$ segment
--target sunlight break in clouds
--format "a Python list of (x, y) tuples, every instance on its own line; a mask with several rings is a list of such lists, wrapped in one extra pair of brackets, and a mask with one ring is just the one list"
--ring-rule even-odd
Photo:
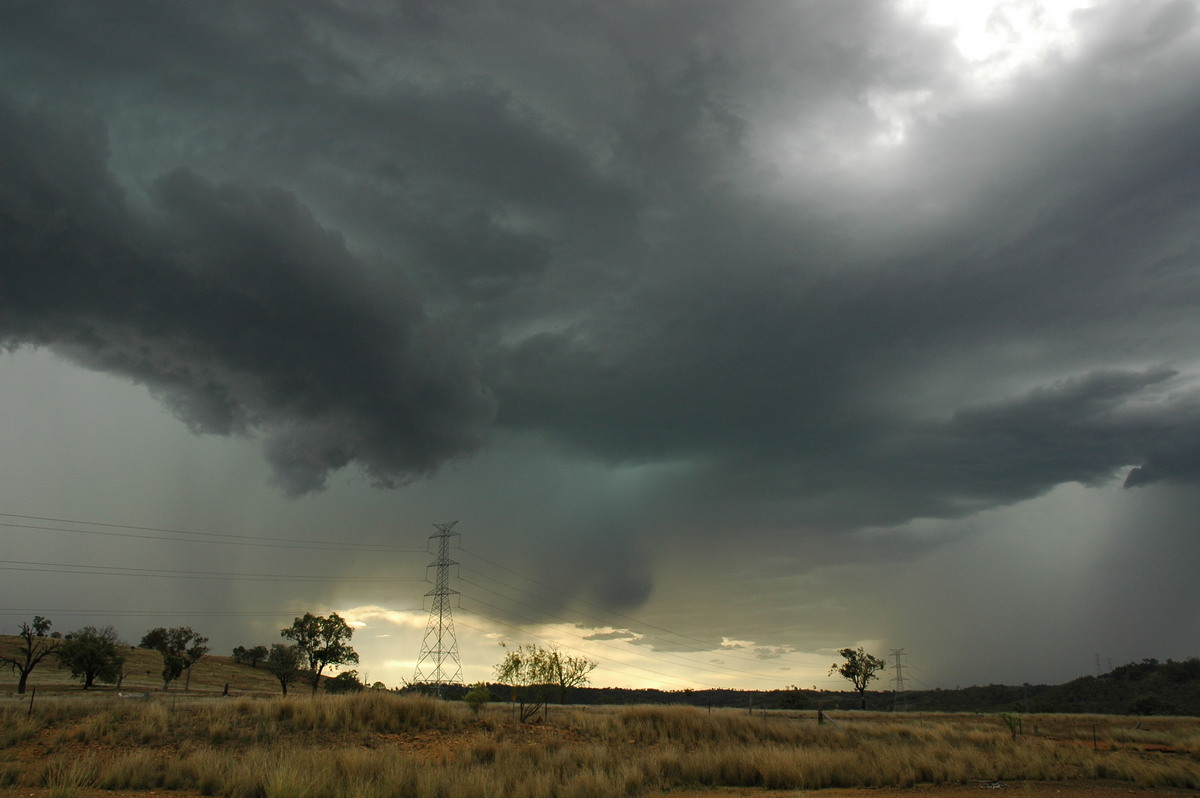
[(968, 70), (963, 77), (974, 91), (984, 93), (999, 91), (1021, 69), (1049, 58), (1069, 55), (1079, 41), (1072, 18), (1075, 13), (1093, 6), (1090, 0), (917, 0), (902, 0), (901, 9), (916, 15), (928, 25), (951, 30), (954, 45)]
[[(948, 34), (959, 57), (957, 76), (967, 97), (988, 98), (1003, 93), (1021, 72), (1054, 59), (1069, 58), (1076, 49), (1079, 41), (1073, 15), (1092, 6), (1091, 0), (970, 0), (901, 0), (900, 9), (926, 25)], [(912, 90), (871, 92), (867, 100), (878, 122), (878, 129), (871, 144), (884, 149), (901, 146), (907, 142), (911, 125), (919, 117), (934, 112), (950, 99), (926, 88)]]

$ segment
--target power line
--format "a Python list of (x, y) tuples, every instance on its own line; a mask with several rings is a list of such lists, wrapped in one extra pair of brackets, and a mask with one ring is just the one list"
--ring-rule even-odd
[(181, 579), (240, 580), (292, 582), (297, 581), (341, 581), (366, 582), (424, 581), (419, 578), (376, 577), (348, 576), (265, 574), (245, 574), (230, 572), (189, 571), (165, 569), (143, 568), (128, 566), (112, 566), (9, 560), (0, 560), (0, 570), (114, 576), (155, 577), (165, 577)]
[(207, 611), (203, 612), (159, 610), (100, 610), (92, 609), (84, 610), (74, 609), (19, 608), (7, 610), (0, 610), (0, 617), (22, 617), (32, 614), (39, 614), (44, 616), (61, 615), (88, 617), (160, 617), (211, 617), (215, 618), (232, 617), (278, 617), (295, 613), (291, 611)]
[[(4, 513), (0, 513), (0, 518), (10, 518), (28, 521), (39, 521), (97, 527), (101, 529), (86, 529), (0, 522), (0, 526), (9, 528), (155, 540), (192, 543), (208, 543), (225, 545), (316, 550), (336, 550), (343, 551), (417, 553), (420, 549), (383, 544), (358, 543), (349, 541), (308, 540), (280, 537), (260, 537), (133, 525)], [(191, 538), (166, 537), (162, 535), (183, 535)]]
[[(25, 617), (35, 614), (45, 616), (53, 615), (79, 617), (197, 617), (203, 618), (266, 617), (286, 617), (295, 615), (295, 610), (233, 611), (144, 610), (118, 610), (78, 609), (14, 608), (0, 611), (0, 617)], [(396, 612), (411, 613), (420, 612), (421, 608), (407, 608), (390, 611)]]

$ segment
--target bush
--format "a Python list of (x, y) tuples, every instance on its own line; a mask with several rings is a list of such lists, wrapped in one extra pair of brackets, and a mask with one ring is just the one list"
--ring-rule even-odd
[(490, 691), (485, 683), (480, 682), (473, 685), (463, 698), (474, 713), (478, 714), (487, 703), (493, 699)]

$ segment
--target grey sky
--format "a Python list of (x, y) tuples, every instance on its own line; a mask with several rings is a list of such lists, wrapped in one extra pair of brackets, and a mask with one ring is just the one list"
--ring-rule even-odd
[[(53, 609), (57, 626), (83, 625), (82, 609), (134, 610), (150, 589), (172, 595), (155, 608), (190, 613), (221, 648), (270, 640), (291, 611), (340, 609), (364, 623), (364, 669), (393, 684), (408, 676), (421, 641), (420, 581), (428, 557), (365, 545), (422, 549), (435, 521), (461, 520), (464, 668), (472, 679), (489, 675), (497, 640), (562, 642), (602, 659), (600, 683), (762, 686), (821, 681), (834, 648), (905, 648), (929, 685), (1070, 679), (1106, 660), (1194, 656), (1196, 592), (1189, 577), (1200, 462), (1200, 272), (1200, 37), (1196, 2), (860, 2), (780, 3), (6, 3), (0, 14), (0, 360), (0, 513), (240, 536), (344, 542), (339, 551), (151, 540), (3, 526), (14, 570), (4, 571), (6, 624)], [(176, 574), (90, 576), (32, 562), (160, 568)], [(178, 616), (112, 618), (129, 639)], [(282, 573), (328, 577), (286, 584), (255, 576)]]

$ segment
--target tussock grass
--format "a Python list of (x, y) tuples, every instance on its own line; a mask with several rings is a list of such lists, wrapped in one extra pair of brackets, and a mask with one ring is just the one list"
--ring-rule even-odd
[[(488, 798), (514, 795), (565, 798), (632, 796), (691, 787), (753, 787), (782, 790), (1030, 780), (1114, 779), (1145, 787), (1200, 788), (1200, 765), (1195, 754), (1200, 736), (1200, 719), (1081, 716), (1028, 716), (1017, 740), (1000, 718), (980, 715), (898, 715), (851, 713), (820, 727), (811, 713), (755, 713), (687, 707), (553, 708), (545, 722), (523, 726), (513, 722), (507, 708), (493, 706), (474, 716), (466, 705), (367, 691), (356, 695), (259, 699), (192, 699), (159, 695), (147, 701), (94, 700), (92, 696), (40, 703), (30, 719), (23, 704), (0, 705), (0, 786), (44, 786), (65, 798), (89, 787), (113, 790), (187, 790), (231, 798), (309, 798), (477, 796)], [(18, 753), (36, 744), (44, 756), (19, 758)]]

